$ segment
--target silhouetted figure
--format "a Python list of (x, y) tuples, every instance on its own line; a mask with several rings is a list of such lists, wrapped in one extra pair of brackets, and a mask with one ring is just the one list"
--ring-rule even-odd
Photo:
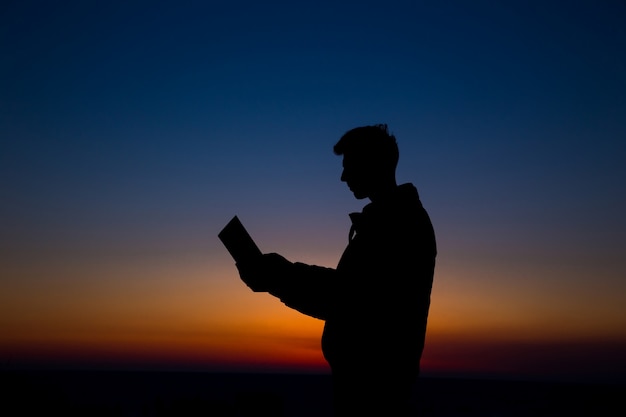
[(345, 133), (334, 147), (335, 154), (343, 156), (343, 171), (340, 180), (346, 183), (357, 199), (369, 198), (371, 202), (364, 207), (361, 213), (351, 213), (352, 226), (349, 233), (349, 243), (335, 269), (289, 261), (275, 253), (265, 254), (250, 265), (237, 264), (241, 278), (251, 287), (262, 286), (288, 306), (301, 312), (325, 321), (321, 349), (332, 371), (335, 416), (380, 415), (391, 416), (407, 414), (413, 384), (419, 373), (420, 360), (424, 344), (436, 256), (435, 234), (429, 217), (422, 205), (415, 187), (409, 183), (397, 185), (395, 173), (399, 154), (395, 137), (388, 133), (386, 125), (357, 127)]

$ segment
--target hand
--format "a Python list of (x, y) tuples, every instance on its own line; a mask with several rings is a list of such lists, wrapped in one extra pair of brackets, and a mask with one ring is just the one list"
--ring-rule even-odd
[(267, 291), (278, 286), (285, 280), (289, 273), (292, 263), (277, 253), (268, 253), (254, 259), (249, 262), (236, 264), (241, 278), (252, 290), (256, 292)]

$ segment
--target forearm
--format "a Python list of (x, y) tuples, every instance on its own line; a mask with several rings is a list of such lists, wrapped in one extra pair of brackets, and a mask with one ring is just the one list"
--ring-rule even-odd
[(336, 273), (335, 269), (300, 263), (294, 263), (289, 267), (288, 276), (284, 276), (279, 279), (276, 286), (270, 289), (269, 293), (277, 297), (288, 306), (304, 314), (323, 320), (327, 319)]

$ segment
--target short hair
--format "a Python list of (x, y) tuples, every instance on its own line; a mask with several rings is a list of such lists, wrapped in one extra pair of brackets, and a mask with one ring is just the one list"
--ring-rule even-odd
[(363, 158), (369, 161), (379, 163), (383, 166), (390, 168), (395, 169), (397, 165), (399, 157), (399, 151), (396, 139), (394, 135), (389, 133), (387, 124), (376, 124), (354, 128), (345, 133), (335, 145), (333, 150), (336, 155), (344, 155), (348, 154)]

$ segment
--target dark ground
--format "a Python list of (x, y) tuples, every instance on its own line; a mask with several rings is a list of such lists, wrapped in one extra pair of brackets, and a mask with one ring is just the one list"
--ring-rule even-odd
[[(330, 379), (327, 375), (252, 374), (230, 374), (175, 372), (59, 371), (2, 371), (0, 375), (0, 416), (37, 416), (44, 415), (67, 416), (223, 416), (236, 417), (257, 416), (296, 417), (331, 416)], [(421, 378), (415, 390), (415, 415), (444, 417), (461, 416), (595, 416), (626, 416), (626, 387), (622, 384), (595, 384), (429, 378)]]

